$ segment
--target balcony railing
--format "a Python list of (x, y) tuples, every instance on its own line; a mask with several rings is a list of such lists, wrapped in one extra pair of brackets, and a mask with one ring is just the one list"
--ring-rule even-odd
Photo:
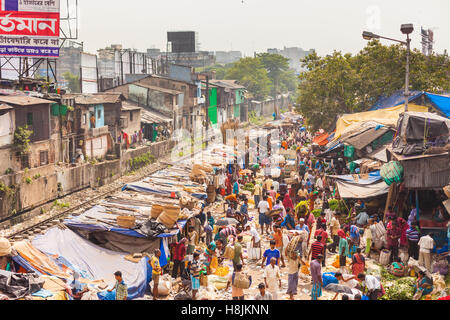
[(88, 134), (91, 137), (96, 137), (104, 135), (108, 133), (108, 126), (102, 126), (104, 127), (94, 128), (89, 129)]

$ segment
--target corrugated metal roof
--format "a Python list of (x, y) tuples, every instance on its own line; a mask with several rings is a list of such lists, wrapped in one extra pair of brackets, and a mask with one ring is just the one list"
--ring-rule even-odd
[(232, 89), (245, 89), (245, 87), (236, 83), (236, 80), (210, 80), (210, 83), (217, 86)]
[(143, 108), (138, 106), (138, 105), (132, 102), (128, 101), (123, 101), (122, 104), (122, 111), (133, 111), (142, 110)]
[(168, 89), (159, 87), (145, 84), (139, 83), (130, 83), (130, 84), (138, 86), (145, 88), (151, 89), (152, 90), (161, 92), (173, 95), (178, 95), (183, 93), (184, 92)]
[(51, 104), (56, 102), (48, 100), (47, 100), (39, 98), (27, 96), (0, 96), (0, 102), (2, 102), (14, 105), (25, 106), (32, 105), (47, 104)]
[(67, 94), (62, 97), (64, 99), (75, 99), (75, 103), (81, 105), (87, 105), (107, 103), (112, 104), (120, 102), (123, 97), (122, 93), (108, 92), (102, 92), (104, 93), (92, 94)]
[(13, 109), (13, 107), (6, 104), (1, 104), (0, 106), (0, 110), (8, 110)]
[(169, 123), (174, 121), (170, 118), (162, 114), (155, 111), (151, 111), (148, 109), (143, 108), (141, 111), (141, 122), (149, 124), (156, 123)]

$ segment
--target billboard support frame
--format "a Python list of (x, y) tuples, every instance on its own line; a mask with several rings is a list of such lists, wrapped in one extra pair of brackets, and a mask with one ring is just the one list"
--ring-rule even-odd
[[(9, 64), (14, 70), (18, 75), (18, 80), (20, 81), (24, 78), (29, 77), (29, 72), (33, 67), (37, 67), (32, 71), (31, 77), (34, 77), (36, 73), (38, 67), (45, 61), (46, 65), (47, 73), (46, 71), (47, 78), (47, 82), (50, 82), (50, 76), (49, 71), (51, 72), (51, 76), (54, 80), (54, 84), (58, 83), (57, 77), (56, 62), (56, 58), (37, 58), (31, 66), (29, 66), (28, 61), (28, 57), (1, 57), (6, 60), (2, 65), (0, 62), (0, 79), (2, 79), (2, 68)], [(60, 23), (60, 42), (59, 48), (61, 49), (64, 44), (67, 40), (78, 40), (78, 0), (66, 0), (67, 16), (62, 17), (60, 11), (60, 21), (66, 21), (68, 25), (68, 36)], [(11, 61), (12, 58), (19, 58), (19, 71)], [(72, 30), (71, 21), (75, 21), (75, 35), (72, 34)], [(71, 15), (70, 6), (74, 6), (75, 10), (74, 16)], [(21, 66), (26, 60), (26, 67), (22, 70)], [(55, 64), (55, 68), (51, 67), (53, 62)], [(61, 0), (62, 3), (65, 0)]]

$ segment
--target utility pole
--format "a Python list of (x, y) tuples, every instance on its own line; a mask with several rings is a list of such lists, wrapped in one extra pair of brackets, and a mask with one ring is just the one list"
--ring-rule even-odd
[(407, 55), (406, 70), (405, 89), (405, 112), (408, 112), (409, 94), (410, 96), (409, 90), (409, 86), (410, 66), (410, 48), (411, 40), (409, 36), (409, 34), (407, 34)]
[(206, 115), (205, 120), (206, 118), (206, 131), (205, 135), (206, 141), (206, 147), (208, 147), (208, 139), (209, 121), (209, 106), (210, 102), (209, 95), (209, 75), (206, 75), (206, 99), (205, 103)]

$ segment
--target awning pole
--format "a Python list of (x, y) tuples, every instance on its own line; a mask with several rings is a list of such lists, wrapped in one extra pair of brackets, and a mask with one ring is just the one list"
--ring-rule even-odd
[(416, 190), (416, 217), (417, 225), (419, 225), (419, 192), (420, 191)]

